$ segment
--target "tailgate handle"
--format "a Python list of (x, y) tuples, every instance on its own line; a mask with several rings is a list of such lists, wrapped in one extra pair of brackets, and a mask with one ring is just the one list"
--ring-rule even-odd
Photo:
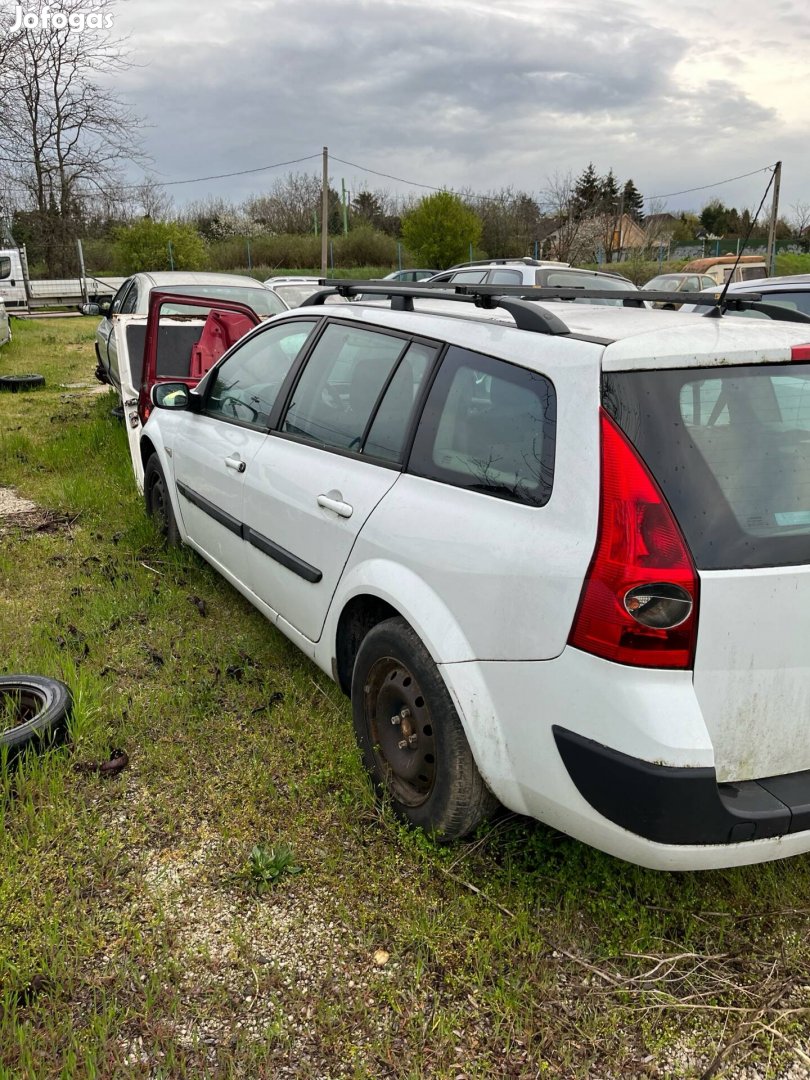
[(344, 518), (351, 518), (353, 511), (353, 507), (339, 498), (332, 497), (340, 493), (330, 493), (328, 494), (322, 494), (317, 497), (317, 504), (321, 507), (331, 511)]
[(246, 470), (246, 463), (237, 455), (227, 457), (224, 459), (226, 467), (234, 470), (241, 474)]

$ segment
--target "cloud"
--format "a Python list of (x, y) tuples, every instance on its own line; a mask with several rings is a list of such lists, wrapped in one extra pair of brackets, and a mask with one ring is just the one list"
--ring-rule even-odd
[[(763, 165), (763, 145), (780, 125), (777, 112), (746, 89), (743, 61), (750, 55), (738, 20), (733, 21), (735, 41), (711, 42), (661, 20), (660, 5), (644, 0), (615, 0), (608, 10), (601, 3), (528, 5), (517, 0), (499, 0), (498, 6), (443, 0), (312, 0), (291, 3), (274, 0), (198, 1), (191, 15), (186, 2), (143, 0), (125, 9), (139, 64), (120, 81), (120, 90), (151, 121), (146, 142), (160, 172), (173, 178), (230, 171), (319, 152), (325, 143), (334, 154), (373, 169), (430, 184), (486, 190), (511, 184), (537, 191), (555, 170), (578, 172), (592, 159), (597, 167), (667, 191)], [(211, 190), (239, 198), (273, 180), (273, 174), (175, 190), (175, 196), (195, 198)], [(721, 19), (731, 0), (717, 0), (711, 20)], [(773, 24), (768, 38), (779, 40)]]

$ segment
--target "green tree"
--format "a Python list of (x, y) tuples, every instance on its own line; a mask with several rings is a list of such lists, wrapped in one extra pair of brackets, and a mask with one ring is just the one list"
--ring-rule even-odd
[(734, 236), (739, 235), (741, 225), (738, 211), (734, 208), (726, 207), (718, 198), (708, 203), (703, 209), (700, 215), (700, 222), (704, 229), (715, 236)]
[(192, 226), (176, 222), (158, 222), (145, 218), (133, 225), (116, 229), (114, 233), (117, 269), (127, 274), (143, 271), (160, 271), (174, 269), (203, 269), (207, 262), (207, 252), (204, 242)]
[(575, 182), (573, 204), (574, 217), (578, 219), (588, 215), (599, 205), (601, 193), (602, 182), (591, 162)]
[(475, 247), (479, 242), (482, 230), (482, 222), (478, 215), (457, 196), (447, 191), (441, 191), (424, 198), (402, 219), (402, 237), (407, 247), (422, 264), (443, 269), (466, 258), (471, 246)]
[(606, 176), (600, 179), (599, 184), (599, 194), (598, 199), (602, 212), (613, 215), (618, 213), (620, 198), (619, 188), (612, 167)]
[(633, 218), (637, 223), (641, 224), (644, 219), (644, 201), (643, 197), (636, 187), (632, 179), (628, 179), (624, 186), (622, 193), (624, 212)]

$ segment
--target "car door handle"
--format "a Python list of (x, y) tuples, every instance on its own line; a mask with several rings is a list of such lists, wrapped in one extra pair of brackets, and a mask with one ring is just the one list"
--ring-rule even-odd
[(349, 504), (336, 498), (330, 497), (330, 495), (322, 494), (317, 497), (317, 504), (321, 507), (329, 510), (344, 518), (350, 518), (353, 513), (353, 507)]
[(246, 463), (237, 455), (226, 457), (224, 460), (226, 467), (234, 470), (241, 474), (246, 470)]

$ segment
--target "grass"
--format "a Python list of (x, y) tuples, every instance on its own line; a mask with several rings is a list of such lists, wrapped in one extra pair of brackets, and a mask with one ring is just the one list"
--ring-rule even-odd
[[(469, 843), (446, 849), (400, 827), (372, 798), (353, 743), (349, 706), (333, 685), (191, 551), (166, 551), (146, 518), (132, 480), (123, 428), (110, 414), (111, 396), (91, 394), (93, 320), (14, 321), (14, 343), (0, 352), (0, 371), (39, 371), (48, 379), (41, 391), (0, 395), (0, 480), (51, 513), (0, 527), (0, 668), (63, 678), (77, 700), (69, 746), (0, 768), (0, 1080), (22, 1077), (394, 1077), (398, 1078), (779, 1076), (810, 1053), (809, 858), (699, 875), (655, 873), (624, 864), (528, 820), (504, 815)], [(91, 769), (120, 747), (131, 765), (113, 780)]]

